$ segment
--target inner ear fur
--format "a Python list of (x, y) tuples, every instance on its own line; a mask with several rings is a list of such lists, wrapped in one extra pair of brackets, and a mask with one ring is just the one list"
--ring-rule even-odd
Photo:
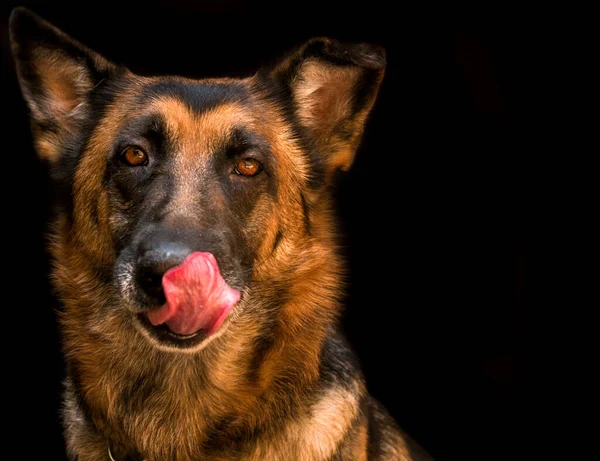
[(329, 173), (339, 169), (346, 170), (350, 168), (363, 133), (366, 119), (374, 103), (385, 70), (386, 58), (384, 49), (376, 45), (364, 44), (346, 44), (329, 38), (317, 38), (308, 42), (276, 67), (270, 76), (281, 85), (286, 87), (298, 120), (323, 159)]

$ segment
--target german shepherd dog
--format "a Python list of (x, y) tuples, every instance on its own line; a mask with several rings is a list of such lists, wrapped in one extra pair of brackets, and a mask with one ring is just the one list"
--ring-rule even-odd
[(83, 461), (180, 461), (197, 460), (306, 461), (423, 460), (430, 459), (394, 422), (385, 409), (369, 396), (357, 362), (337, 328), (344, 270), (336, 243), (331, 185), (335, 171), (349, 169), (384, 73), (385, 53), (379, 46), (341, 43), (327, 38), (314, 38), (278, 63), (247, 78), (194, 80), (180, 77), (142, 77), (112, 63), (24, 8), (14, 9), (10, 22), (11, 42), (21, 88), (31, 114), (34, 143), (39, 157), (47, 164), (57, 191), (57, 211), (51, 229), (53, 283), (62, 306), (60, 318), (67, 372), (63, 416), (68, 458)]

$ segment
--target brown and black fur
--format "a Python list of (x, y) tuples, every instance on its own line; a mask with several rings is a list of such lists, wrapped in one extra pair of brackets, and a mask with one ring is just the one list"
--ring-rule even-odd
[[(357, 362), (337, 329), (343, 269), (337, 249), (330, 186), (335, 170), (350, 168), (367, 118), (385, 70), (385, 51), (372, 45), (346, 45), (324, 38), (313, 39), (277, 64), (245, 79), (194, 80), (177, 77), (142, 77), (111, 63), (25, 9), (15, 9), (11, 18), (11, 39), (21, 86), (30, 111), (37, 154), (47, 163), (56, 186), (58, 209), (52, 228), (53, 282), (62, 303), (61, 321), (68, 374), (65, 393), (64, 422), (69, 460), (107, 460), (109, 447), (116, 460), (182, 461), (191, 460), (409, 461), (429, 459), (368, 394)], [(243, 295), (218, 335), (182, 340), (148, 326), (143, 312), (165, 300), (160, 291), (141, 286), (153, 280), (145, 271), (144, 258), (166, 244), (215, 254), (226, 281)], [(124, 163), (121, 152), (132, 144), (148, 153), (148, 163), (136, 167)], [(248, 156), (259, 161), (264, 169), (254, 177), (240, 176), (235, 163)]]

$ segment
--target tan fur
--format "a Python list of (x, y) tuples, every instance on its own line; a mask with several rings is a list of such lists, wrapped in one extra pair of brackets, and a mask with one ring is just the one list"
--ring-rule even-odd
[(288, 425), (277, 439), (269, 439), (262, 441), (248, 457), (248, 461), (287, 459), (301, 461), (315, 461), (328, 459), (333, 455), (352, 424), (358, 415), (358, 405), (357, 396), (362, 395), (362, 386), (357, 382), (353, 391), (337, 389), (331, 389), (303, 415), (296, 421)]
[(296, 86), (295, 98), (300, 108), (299, 115), (304, 123), (313, 129), (315, 134), (323, 142), (323, 138), (330, 137), (335, 124), (340, 120), (344, 120), (350, 116), (352, 89), (359, 77), (359, 72), (351, 68), (337, 68), (331, 65), (325, 65), (315, 60), (308, 60), (302, 67)]

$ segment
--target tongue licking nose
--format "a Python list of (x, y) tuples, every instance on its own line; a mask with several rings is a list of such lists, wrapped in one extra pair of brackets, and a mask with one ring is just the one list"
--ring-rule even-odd
[(208, 335), (215, 333), (220, 327), (240, 297), (240, 292), (230, 287), (222, 277), (215, 257), (211, 253), (203, 252), (194, 252), (187, 257), (181, 265), (169, 269), (163, 276), (162, 284), (167, 303), (160, 307), (149, 311), (147, 315), (152, 325), (159, 325), (165, 323), (172, 332), (181, 335), (191, 335), (201, 330), (205, 330)]

